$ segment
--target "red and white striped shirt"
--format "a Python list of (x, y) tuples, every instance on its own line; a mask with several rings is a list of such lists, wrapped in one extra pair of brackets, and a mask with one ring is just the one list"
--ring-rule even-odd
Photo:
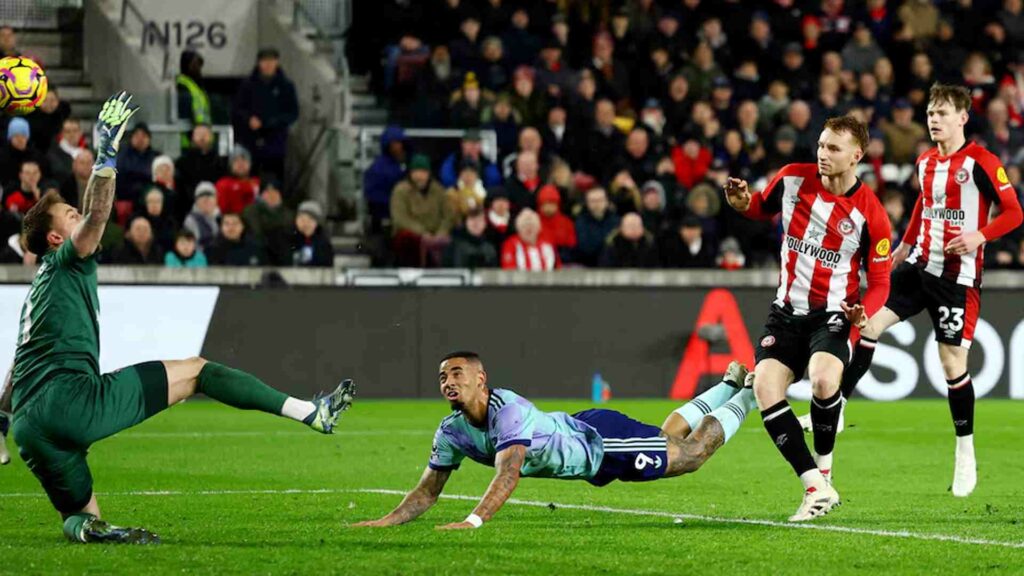
[(782, 168), (762, 192), (752, 194), (752, 202), (746, 213), (750, 218), (769, 219), (781, 211), (783, 235), (780, 278), (775, 304), (796, 315), (805, 315), (813, 311), (841, 311), (840, 303), (854, 304), (860, 302), (860, 274), (862, 267), (867, 273), (867, 290), (862, 301), (869, 317), (881, 307), (888, 296), (890, 264), (890, 224), (887, 214), (873, 191), (858, 180), (854, 187), (844, 195), (833, 194), (824, 188), (815, 164), (791, 164)]
[[(980, 230), (989, 242), (1020, 226), (1022, 214), (1017, 195), (997, 157), (974, 142), (969, 142), (957, 151), (946, 157), (940, 155), (937, 148), (933, 148), (921, 155), (916, 163), (921, 191), (902, 242), (915, 246), (907, 260), (935, 276), (969, 287), (980, 287), (982, 283), (983, 248), (964, 255), (947, 254), (944, 250), (947, 244), (961, 234)], [(990, 222), (990, 212), (994, 202), (1001, 207), (1002, 213)]]
[(502, 258), (501, 265), (502, 269), (536, 271), (544, 271), (560, 268), (560, 262), (555, 246), (542, 235), (535, 244), (527, 244), (517, 235), (513, 235), (506, 240), (502, 247)]

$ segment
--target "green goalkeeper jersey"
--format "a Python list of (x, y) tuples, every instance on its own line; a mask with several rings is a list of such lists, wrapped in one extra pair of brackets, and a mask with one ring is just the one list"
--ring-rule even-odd
[(58, 248), (44, 255), (22, 309), (13, 373), (13, 406), (15, 411), (46, 383), (48, 375), (56, 371), (74, 371), (99, 374), (99, 303), (97, 287), (97, 264), (94, 256), (80, 259), (72, 242), (69, 238)]

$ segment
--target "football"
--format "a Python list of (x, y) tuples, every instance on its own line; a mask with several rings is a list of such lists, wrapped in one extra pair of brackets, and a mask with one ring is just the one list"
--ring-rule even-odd
[(0, 60), (0, 108), (8, 114), (20, 116), (26, 115), (36, 110), (46, 97), (48, 86), (47, 78), (41, 66), (32, 60), (24, 57), (6, 57)]

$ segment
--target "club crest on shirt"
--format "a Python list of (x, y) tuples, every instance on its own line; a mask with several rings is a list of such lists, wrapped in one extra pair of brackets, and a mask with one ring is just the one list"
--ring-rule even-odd
[(955, 179), (958, 184), (963, 184), (968, 181), (970, 176), (968, 171), (964, 168), (960, 168), (955, 175)]
[(844, 218), (840, 220), (837, 227), (841, 234), (845, 235), (849, 235), (855, 232), (855, 225), (853, 221), (849, 218)]
[(762, 339), (760, 343), (762, 348), (767, 348), (772, 346), (777, 341), (773, 335), (767, 335)]

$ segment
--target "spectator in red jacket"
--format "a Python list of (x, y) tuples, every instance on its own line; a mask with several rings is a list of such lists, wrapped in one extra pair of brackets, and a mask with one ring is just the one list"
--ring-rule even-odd
[(681, 146), (672, 147), (671, 154), (675, 166), (677, 182), (688, 189), (703, 180), (709, 169), (712, 161), (712, 155), (709, 149), (701, 146), (697, 140), (689, 139)]
[(558, 251), (560, 259), (564, 262), (570, 260), (572, 252), (575, 248), (577, 241), (574, 221), (560, 211), (561, 199), (559, 191), (554, 185), (549, 184), (542, 187), (537, 194), (537, 207), (540, 214), (541, 228), (541, 234), (547, 239), (552, 242)]
[(7, 210), (14, 213), (23, 215), (34, 206), (41, 196), (41, 191), (39, 185), (41, 177), (41, 169), (37, 162), (29, 160), (22, 163), (19, 173), (19, 184), (18, 189), (11, 193), (4, 203)]
[(221, 214), (236, 213), (241, 213), (245, 207), (252, 204), (258, 194), (260, 186), (260, 178), (251, 176), (251, 157), (248, 151), (242, 146), (235, 146), (230, 157), (230, 175), (221, 178), (216, 182), (217, 197)]
[(509, 237), (505, 242), (502, 249), (502, 260), (501, 265), (503, 269), (516, 270), (543, 271), (560, 268), (561, 264), (555, 246), (549, 241), (541, 236), (541, 219), (532, 209), (524, 208), (515, 219), (516, 235)]

